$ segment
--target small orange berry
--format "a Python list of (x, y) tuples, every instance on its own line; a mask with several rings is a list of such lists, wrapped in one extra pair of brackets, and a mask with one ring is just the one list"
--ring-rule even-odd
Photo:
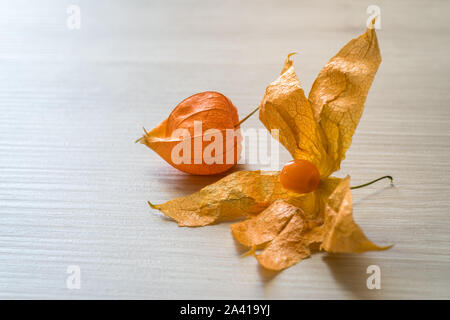
[(305, 160), (297, 159), (298, 160), (293, 160), (287, 163), (283, 168), (280, 175), (280, 180), (283, 187), (288, 190), (293, 191), (297, 193), (308, 193), (314, 191), (318, 187), (320, 180), (320, 174), (318, 170), (314, 164), (309, 161)]

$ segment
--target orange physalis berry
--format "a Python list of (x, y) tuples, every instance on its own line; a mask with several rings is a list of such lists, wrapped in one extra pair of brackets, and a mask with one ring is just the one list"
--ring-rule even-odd
[(280, 175), (280, 180), (283, 187), (288, 190), (293, 191), (297, 193), (308, 193), (314, 191), (318, 187), (320, 180), (320, 174), (318, 170), (314, 164), (309, 161), (305, 160), (297, 159), (298, 160), (293, 160), (287, 163), (283, 168)]

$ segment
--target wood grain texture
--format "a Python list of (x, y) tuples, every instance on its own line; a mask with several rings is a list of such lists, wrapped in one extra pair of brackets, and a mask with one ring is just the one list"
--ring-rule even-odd
[[(267, 84), (276, 78), (287, 52), (299, 51), (295, 59), (297, 73), (307, 93), (320, 68), (348, 41), (362, 33), (365, 28), (367, 1), (285, 1), (279, 2), (239, 1), (76, 1), (81, 9), (81, 30), (69, 31), (66, 26), (67, 8), (74, 1), (1, 1), (0, 15), (0, 298), (212, 298), (216, 299), (267, 298), (271, 299), (354, 298), (450, 298), (450, 90), (450, 27), (447, 13), (450, 8), (449, 1), (377, 1), (382, 13), (382, 28), (378, 33), (383, 60), (367, 100), (365, 111), (339, 176), (351, 175), (353, 185), (387, 174), (395, 176), (395, 189), (381, 182), (354, 192), (355, 219), (377, 244), (396, 244), (392, 250), (358, 255), (336, 255), (318, 254), (279, 274), (272, 274), (260, 269), (254, 258), (239, 258), (240, 248), (235, 244), (227, 224), (195, 229), (181, 228), (147, 208), (146, 200), (160, 202), (195, 191), (218, 177), (191, 177), (175, 171), (148, 149), (132, 142), (141, 134), (141, 126), (154, 127), (181, 100), (195, 92), (217, 90), (230, 97), (243, 116), (259, 103)], [(366, 268), (373, 264), (380, 266), (382, 273), (382, 290), (368, 290)], [(81, 290), (66, 289), (67, 265), (79, 265), (81, 269)], [(263, 128), (256, 116), (245, 124), (250, 128)], [(288, 152), (280, 149), (281, 162), (289, 160)]]

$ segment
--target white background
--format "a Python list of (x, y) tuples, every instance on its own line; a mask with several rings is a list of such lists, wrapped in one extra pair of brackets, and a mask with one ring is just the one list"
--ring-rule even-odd
[[(8, 1), (0, 3), (0, 298), (274, 298), (450, 298), (450, 163), (449, 55), (450, 51), (449, 2), (443, 1), (313, 1), (247, 2), (229, 1)], [(241, 249), (233, 240), (227, 223), (203, 228), (180, 228), (148, 207), (145, 200), (157, 203), (194, 192), (219, 177), (190, 177), (173, 169), (148, 148), (133, 143), (141, 134), (141, 126), (151, 128), (165, 118), (178, 102), (196, 92), (215, 90), (229, 96), (243, 117), (258, 104), (267, 85), (277, 77), (287, 52), (300, 52), (294, 58), (298, 75), (307, 93), (320, 69), (344, 44), (364, 31), (367, 18), (366, 9), (372, 3), (381, 7), (382, 28), (378, 33), (383, 60), (367, 100), (365, 111), (339, 176), (351, 174), (353, 186), (390, 173), (395, 177), (396, 188), (389, 188), (385, 181), (354, 192), (355, 219), (377, 244), (396, 244), (392, 250), (358, 255), (331, 255), (319, 253), (279, 274), (269, 273), (259, 268), (254, 258), (240, 258)], [(380, 266), (382, 273), (382, 290), (368, 290), (366, 268), (373, 264)], [(81, 267), (81, 290), (66, 289), (66, 269), (70, 264)], [(67, 8), (72, 3), (81, 7), (81, 30), (71, 30), (66, 27)], [(244, 125), (248, 128), (263, 128), (255, 115)], [(290, 160), (287, 152), (280, 148), (282, 162)]]

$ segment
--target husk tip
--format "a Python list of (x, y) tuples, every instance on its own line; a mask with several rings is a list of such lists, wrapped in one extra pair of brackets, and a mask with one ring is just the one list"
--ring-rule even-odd
[(389, 245), (380, 247), (379, 248), (380, 251), (384, 251), (392, 248), (393, 246), (394, 248), (394, 244)]
[(148, 205), (153, 209), (159, 210), (157, 205), (152, 204), (150, 201), (147, 201)]
[(289, 60), (291, 56), (298, 54), (298, 52), (292, 52), (288, 54), (287, 57)]
[(241, 259), (242, 258), (249, 256), (255, 256), (256, 254), (256, 246), (254, 245), (250, 248), (251, 249), (247, 251), (240, 255)]

